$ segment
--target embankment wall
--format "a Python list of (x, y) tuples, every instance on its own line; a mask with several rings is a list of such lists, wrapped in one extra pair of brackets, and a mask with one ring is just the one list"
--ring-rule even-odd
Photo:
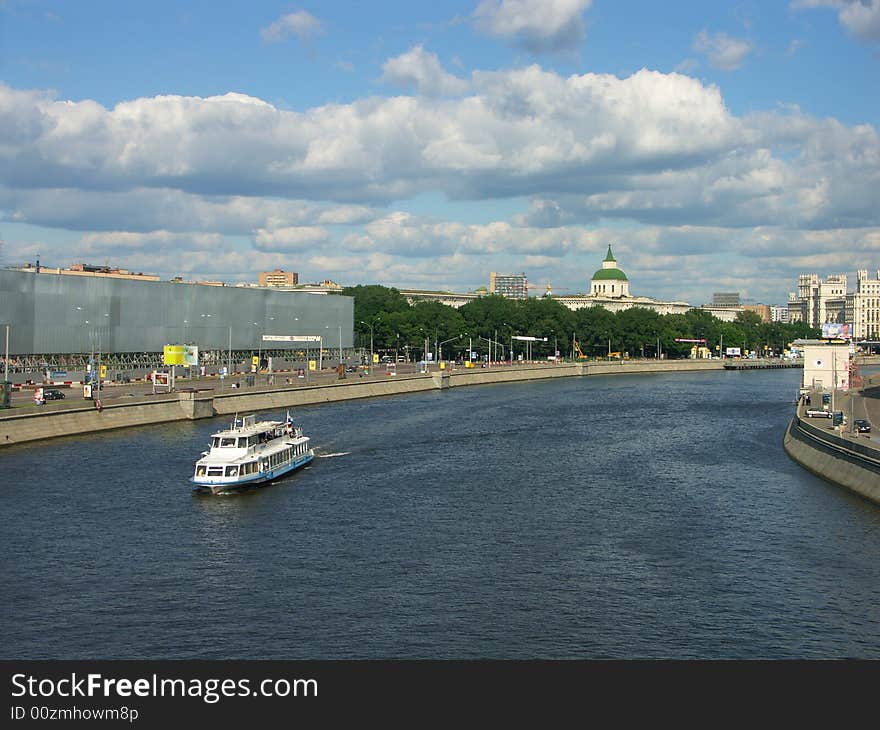
[(121, 402), (106, 401), (100, 413), (90, 401), (70, 406), (56, 402), (42, 409), (13, 410), (0, 414), (0, 446), (70, 435), (189, 419), (209, 418), (213, 416), (292, 408), (297, 406), (483, 384), (532, 381), (542, 379), (577, 376), (687, 372), (723, 369), (721, 361), (682, 360), (678, 361), (637, 361), (578, 363), (516, 367), (502, 366), (389, 377), (381, 379), (350, 379), (344, 382), (322, 385), (280, 387), (260, 390), (250, 389), (222, 392), (183, 392), (166, 395), (134, 398)]
[(784, 449), (792, 459), (805, 468), (825, 480), (849, 490), (875, 503), (880, 505), (880, 450), (873, 446), (816, 426), (796, 414), (786, 431), (783, 441)]

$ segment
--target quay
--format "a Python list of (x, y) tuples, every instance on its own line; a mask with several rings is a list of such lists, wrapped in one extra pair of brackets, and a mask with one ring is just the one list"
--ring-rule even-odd
[[(831, 418), (807, 417), (807, 405), (799, 401), (794, 415), (784, 435), (783, 446), (789, 457), (809, 471), (829, 482), (852, 492), (876, 504), (880, 504), (880, 436), (875, 432), (860, 434), (852, 431), (852, 420), (864, 417), (875, 429), (880, 423), (880, 376), (869, 377), (863, 389), (837, 395), (837, 402), (849, 420), (845, 426), (834, 426)], [(821, 397), (818, 391), (813, 396)]]
[[(57, 437), (183, 420), (192, 420), (232, 414), (281, 409), (313, 404), (494, 383), (524, 382), (561, 377), (706, 371), (723, 370), (722, 360), (647, 360), (593, 361), (570, 363), (533, 363), (513, 366), (500, 364), (485, 368), (445, 370), (389, 376), (375, 369), (368, 377), (350, 377), (340, 381), (309, 383), (276, 375), (277, 385), (215, 388), (216, 382), (196, 381), (200, 387), (188, 387), (169, 393), (124, 394), (117, 398), (103, 397), (100, 412), (91, 400), (64, 399), (41, 406), (27, 406), (0, 411), (0, 446), (44, 440)], [(132, 390), (131, 386), (115, 386), (123, 390)]]
[(774, 369), (779, 368), (803, 368), (803, 361), (799, 360), (757, 359), (753, 360), (747, 359), (740, 359), (738, 360), (725, 360), (723, 369), (730, 370)]
[[(654, 360), (646, 359), (625, 361), (590, 361), (558, 364), (536, 363), (510, 366), (499, 364), (486, 368), (445, 370), (389, 376), (379, 370), (365, 377), (360, 375), (339, 381), (313, 383), (276, 375), (276, 385), (259, 385), (217, 390), (215, 380), (191, 381), (197, 387), (186, 387), (170, 393), (150, 394), (121, 393), (115, 398), (108, 393), (99, 412), (91, 400), (64, 399), (41, 406), (24, 406), (0, 411), (0, 446), (37, 441), (58, 437), (184, 420), (193, 420), (237, 413), (272, 410), (315, 404), (475, 385), (531, 381), (561, 377), (713, 371), (725, 370), (723, 360)], [(130, 385), (114, 386), (121, 391), (132, 390)], [(869, 364), (880, 364), (880, 358), (874, 358)]]

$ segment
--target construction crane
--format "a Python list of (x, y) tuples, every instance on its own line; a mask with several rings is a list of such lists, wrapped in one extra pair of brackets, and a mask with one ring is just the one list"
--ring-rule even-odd
[(577, 359), (588, 359), (588, 357), (582, 352), (578, 342), (575, 340), (573, 340), (574, 349)]
[(544, 293), (543, 296), (548, 297), (552, 296), (554, 290), (561, 291), (569, 291), (569, 288), (553, 287), (551, 282), (548, 280), (539, 285), (535, 284), (527, 284), (527, 289), (531, 290), (533, 289), (537, 290), (544, 289)]

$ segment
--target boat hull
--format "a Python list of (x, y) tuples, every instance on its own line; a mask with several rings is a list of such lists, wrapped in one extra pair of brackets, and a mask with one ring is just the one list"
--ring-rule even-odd
[(194, 484), (194, 490), (199, 492), (215, 494), (232, 493), (266, 485), (303, 467), (310, 463), (314, 457), (314, 453), (307, 453), (286, 464), (280, 465), (267, 471), (249, 475), (244, 478), (218, 477), (193, 477), (189, 480)]

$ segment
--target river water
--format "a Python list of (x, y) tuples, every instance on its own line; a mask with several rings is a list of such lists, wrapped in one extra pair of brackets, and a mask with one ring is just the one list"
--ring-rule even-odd
[(194, 496), (187, 481), (193, 463), (224, 419), (148, 427), (7, 448), (0, 453), (0, 545), (4, 619), (0, 644), (4, 658), (265, 658), (787, 658), (880, 656), (880, 509), (809, 474), (787, 457), (781, 446), (801, 372), (787, 370), (574, 378), (525, 384), (493, 385), (300, 408), (294, 412), (323, 458), (275, 485), (245, 495), (222, 497)]

